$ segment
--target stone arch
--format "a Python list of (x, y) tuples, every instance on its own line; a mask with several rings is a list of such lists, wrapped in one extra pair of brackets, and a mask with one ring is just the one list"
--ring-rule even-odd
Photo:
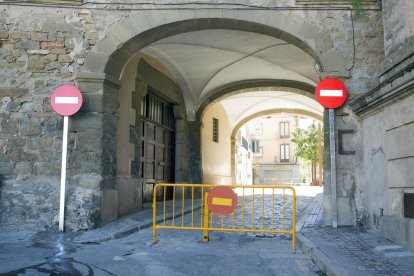
[[(247, 11), (233, 10), (202, 10), (200, 11), (188, 11), (179, 13), (172, 11), (155, 11), (145, 12), (129, 16), (111, 26), (106, 37), (98, 42), (92, 50), (87, 55), (80, 77), (85, 77), (85, 72), (99, 73), (110, 79), (119, 79), (125, 65), (134, 54), (146, 46), (161, 39), (181, 33), (211, 29), (227, 29), (258, 33), (281, 39), (296, 46), (311, 56), (321, 67), (324, 72), (334, 72), (335, 76), (347, 76), (343, 58), (339, 50), (334, 48), (329, 33), (310, 23), (303, 18), (288, 11), (277, 11), (277, 16), (272, 16), (275, 11), (265, 10), (251, 10)], [(187, 113), (196, 106), (195, 100), (191, 96), (183, 95), (186, 100)], [(190, 120), (194, 120), (194, 114), (188, 114)], [(302, 27), (306, 27), (306, 31)]]
[(282, 80), (274, 79), (272, 80), (252, 80), (230, 84), (217, 90), (213, 92), (211, 96), (203, 100), (197, 110), (196, 117), (197, 120), (201, 120), (204, 112), (208, 106), (212, 103), (220, 100), (229, 96), (235, 95), (248, 92), (263, 91), (280, 91), (293, 92), (310, 98), (316, 100), (314, 92), (316, 87), (305, 83), (287, 80)]

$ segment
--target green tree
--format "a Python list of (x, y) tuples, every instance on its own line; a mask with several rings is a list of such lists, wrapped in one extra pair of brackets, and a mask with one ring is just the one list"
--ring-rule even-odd
[(298, 128), (293, 133), (293, 138), (291, 141), (296, 144), (295, 155), (305, 160), (311, 164), (312, 168), (312, 182), (316, 181), (316, 173), (317, 165), (319, 161), (318, 148), (318, 131), (316, 126), (312, 123), (306, 130)]

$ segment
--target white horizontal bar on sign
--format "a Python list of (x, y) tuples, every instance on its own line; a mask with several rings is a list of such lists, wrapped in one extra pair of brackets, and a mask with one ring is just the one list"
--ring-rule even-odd
[(78, 104), (79, 99), (77, 98), (79, 97), (55, 97), (55, 103), (58, 104)]
[(343, 95), (343, 90), (320, 90), (320, 96), (333, 97), (342, 97)]

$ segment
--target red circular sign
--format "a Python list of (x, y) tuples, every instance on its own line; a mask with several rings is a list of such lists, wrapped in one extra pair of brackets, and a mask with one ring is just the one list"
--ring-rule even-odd
[(225, 216), (233, 213), (237, 205), (237, 196), (230, 187), (224, 186), (220, 186), (213, 189), (208, 195), (207, 201), (208, 207), (215, 215)]
[(51, 96), (51, 104), (54, 111), (59, 114), (63, 116), (70, 116), (76, 113), (81, 107), (83, 102), (83, 98), (81, 92), (77, 87), (70, 85), (62, 85), (55, 90)]
[(316, 88), (315, 94), (318, 102), (323, 106), (327, 108), (337, 108), (343, 105), (347, 98), (347, 91), (345, 86), (339, 79), (333, 78), (327, 78), (321, 81), (320, 81)]

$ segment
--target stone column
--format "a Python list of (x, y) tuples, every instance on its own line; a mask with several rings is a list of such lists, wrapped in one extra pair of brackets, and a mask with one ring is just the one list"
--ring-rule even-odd
[[(362, 164), (361, 151), (361, 146), (357, 139), (362, 139), (360, 129), (359, 124), (354, 115), (347, 105), (335, 110), (335, 134), (336, 154), (336, 195), (338, 215), (338, 226), (351, 226), (356, 224), (355, 190), (359, 174), (358, 164)], [(323, 165), (324, 171), (324, 195), (325, 225), (332, 226), (332, 200), (330, 178), (330, 148), (329, 127), (329, 120), (328, 109), (324, 110), (324, 152), (323, 150), (324, 161)]]
[(116, 132), (118, 97), (119, 81), (114, 77), (101, 73), (79, 73), (76, 78), (77, 84), (82, 93), (84, 102), (79, 113), (69, 119), (69, 143), (68, 168), (69, 182), (67, 194), (67, 226), (74, 230), (81, 230), (93, 228), (103, 222), (116, 218), (117, 206), (117, 197), (115, 180), (116, 168)]
[(188, 163), (189, 172), (188, 177), (188, 181), (191, 183), (202, 183), (201, 160), (201, 121), (189, 121), (188, 124), (188, 150), (189, 154)]

